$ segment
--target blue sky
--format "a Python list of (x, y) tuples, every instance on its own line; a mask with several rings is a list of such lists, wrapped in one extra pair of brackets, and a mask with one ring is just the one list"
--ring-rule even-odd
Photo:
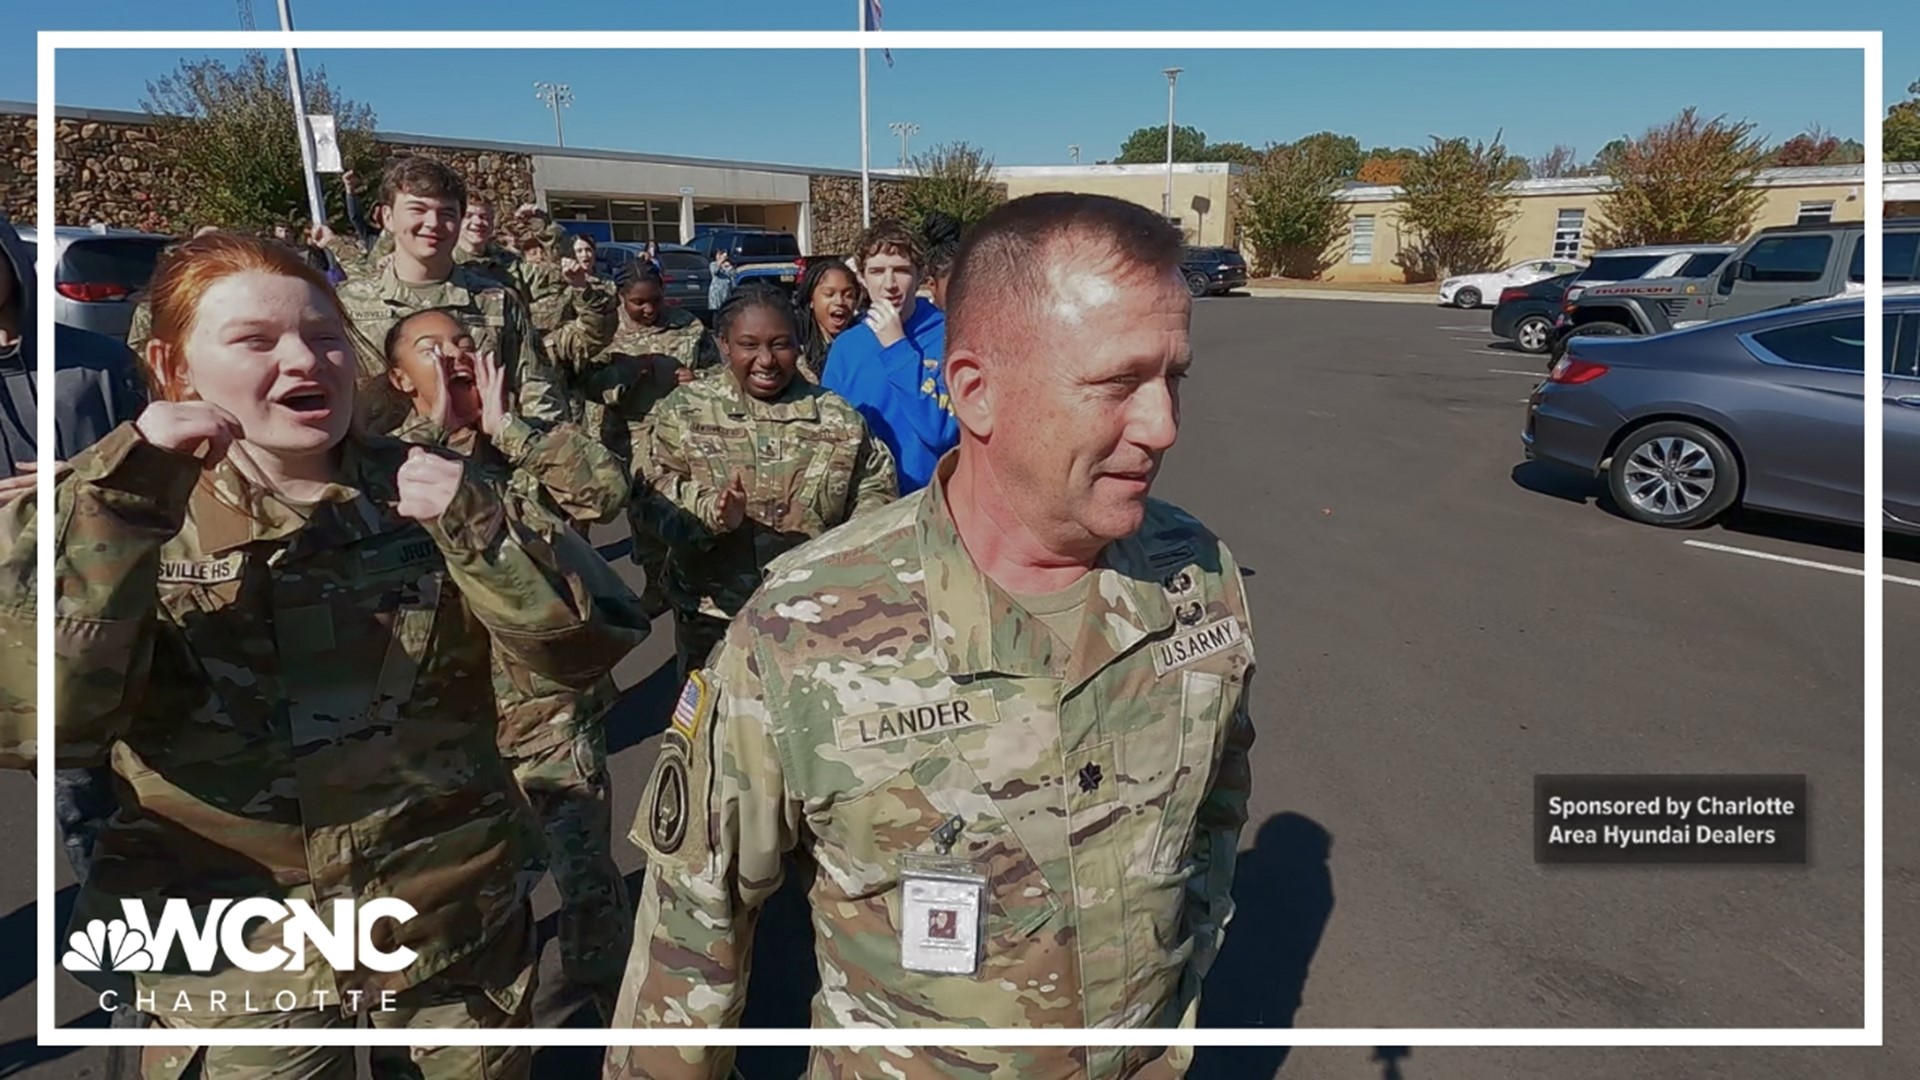
[[(895, 51), (895, 68), (871, 55), (873, 161), (891, 165), (899, 145), (886, 126), (899, 119), (920, 125), (914, 146), (962, 139), (984, 146), (1003, 164), (1065, 163), (1069, 143), (1081, 145), (1084, 162), (1112, 156), (1133, 128), (1165, 122), (1164, 66), (1182, 66), (1178, 116), (1215, 140), (1282, 141), (1324, 128), (1354, 134), (1365, 145), (1419, 145), (1428, 134), (1503, 135), (1511, 149), (1533, 156), (1562, 141), (1589, 155), (1611, 138), (1640, 131), (1689, 105), (1750, 120), (1778, 140), (1817, 122), (1841, 137), (1862, 137), (1859, 57), (1847, 52), (1059, 52)], [(350, 95), (373, 106), (384, 130), (541, 143), (553, 140), (552, 117), (532, 95), (534, 79), (569, 82), (577, 100), (564, 116), (569, 145), (847, 167), (858, 165), (857, 68), (852, 54), (820, 51), (758, 53), (573, 51), (468, 53), (316, 52), (302, 53)], [(1351, 18), (1338, 6), (1106, 0), (1097, 4), (1034, 0), (887, 0), (888, 29), (1475, 29), (1561, 29), (1591, 9), (1486, 2), (1467, 6), (1379, 0)], [(692, 4), (474, 0), (435, 4), (382, 0), (293, 0), (298, 25), (306, 29), (838, 29), (851, 24), (857, 7), (845, 0), (736, 0), (716, 9)], [(233, 29), (235, 0), (95, 0), (68, 8), (33, 0), (40, 28)], [(177, 53), (62, 53), (58, 99), (64, 104), (137, 109), (147, 80), (173, 68)], [(1920, 74), (1920, 4), (1889, 5), (1832, 29), (1881, 29), (1887, 34), (1886, 93), (1896, 101)], [(1662, 0), (1617, 0), (1606, 7), (1605, 28), (1728, 29), (1724, 16)], [(0, 40), (0, 97), (32, 100), (32, 37), (13, 33)], [(1740, 28), (1805, 29), (1807, 5), (1758, 0), (1742, 5)], [(277, 26), (272, 0), (252, 0), (259, 26)], [(420, 93), (421, 84), (459, 86), (459, 93)]]

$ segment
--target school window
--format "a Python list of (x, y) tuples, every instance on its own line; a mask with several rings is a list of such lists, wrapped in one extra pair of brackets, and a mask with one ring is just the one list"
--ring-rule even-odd
[(1351, 251), (1350, 262), (1354, 264), (1370, 264), (1373, 260), (1373, 253), (1376, 217), (1372, 215), (1357, 215), (1352, 219), (1350, 243)]
[(1574, 208), (1559, 210), (1557, 219), (1554, 238), (1553, 255), (1555, 259), (1578, 259), (1581, 253), (1584, 227), (1584, 209)]
[(1797, 224), (1823, 224), (1831, 222), (1835, 203), (1831, 200), (1824, 201), (1801, 201), (1799, 205)]

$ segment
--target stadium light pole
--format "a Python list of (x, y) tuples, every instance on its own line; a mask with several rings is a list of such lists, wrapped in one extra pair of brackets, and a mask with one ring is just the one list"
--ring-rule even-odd
[(1171, 67), (1163, 70), (1168, 81), (1169, 93), (1166, 151), (1166, 186), (1163, 201), (1163, 217), (1171, 219), (1173, 203), (1175, 96), (1175, 88), (1178, 77), (1184, 69), (1177, 67)]

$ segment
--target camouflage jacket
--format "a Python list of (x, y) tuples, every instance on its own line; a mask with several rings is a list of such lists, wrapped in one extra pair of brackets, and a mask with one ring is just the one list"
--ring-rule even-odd
[[(209, 991), (313, 994), (407, 989), (465, 961), (482, 963), (490, 944), (522, 929), (528, 912), (515, 875), (534, 843), (530, 810), (496, 748), (496, 710), (487, 674), (495, 651), (562, 685), (587, 688), (603, 678), (643, 635), (606, 619), (587, 584), (605, 564), (570, 529), (543, 536), (506, 513), (497, 487), (472, 470), (442, 517), (424, 524), (396, 516), (396, 473), (410, 447), (385, 437), (345, 443), (337, 482), (307, 509), (247, 493), (230, 462), (203, 472), (195, 459), (155, 448), (129, 422), (77, 457), (57, 488), (55, 572), (59, 767), (112, 765), (123, 805), (104, 830), (74, 921), (119, 917), (119, 899), (143, 902), (156, 920), (169, 897), (197, 905), (218, 898), (302, 899), (330, 911), (329, 900), (396, 897), (414, 906), (417, 917), (372, 931), (419, 954), (399, 972), (339, 971), (310, 949), (303, 971), (192, 973), (178, 949), (137, 978), (140, 991), (191, 995), (199, 1012)], [(247, 933), (255, 951), (280, 944), (271, 923), (252, 922)]]
[[(891, 454), (868, 430), (858, 411), (835, 395), (796, 377), (780, 397), (763, 402), (744, 392), (730, 372), (676, 388), (641, 426), (634, 450), (636, 527), (660, 539), (668, 548), (664, 589), (677, 609), (729, 619), (758, 587), (771, 560), (851, 518), (897, 498), (897, 478)], [(737, 472), (742, 476), (747, 495), (746, 518), (738, 528), (722, 533), (717, 512), (719, 496)]]
[(19, 499), (11, 513), (0, 511), (0, 768), (31, 769), (35, 766), (37, 743), (37, 534), (36, 493), (28, 492)]
[(633, 325), (622, 315), (612, 342), (577, 373), (575, 383), (584, 401), (584, 428), (599, 439), (624, 461), (631, 462), (633, 442), (649, 413), (678, 385), (664, 365), (656, 368), (648, 358), (663, 355), (705, 376), (723, 371), (715, 340), (696, 317), (678, 308), (665, 308), (658, 323), (652, 326)]
[(411, 415), (411, 404), (390, 386), (383, 349), (386, 333), (397, 320), (418, 310), (440, 307), (453, 308), (475, 336), (480, 350), (495, 352), (518, 396), (516, 412), (532, 421), (549, 424), (579, 419), (561, 364), (578, 364), (599, 352), (612, 337), (616, 315), (610, 300), (581, 296), (578, 319), (543, 337), (534, 333), (526, 309), (512, 289), (479, 272), (456, 264), (448, 281), (427, 285), (411, 285), (400, 281), (390, 263), (376, 277), (351, 280), (337, 290), (354, 332), (361, 370), (359, 393), (364, 429), (376, 433), (392, 432)]
[(353, 237), (336, 234), (323, 247), (340, 266), (349, 281), (377, 276), (383, 260), (392, 251), (392, 238), (390, 233), (381, 230), (370, 249)]
[[(405, 441), (452, 449), (474, 462), (508, 492), (508, 511), (552, 543), (574, 523), (606, 522), (617, 517), (626, 504), (630, 487), (623, 464), (569, 423), (544, 431), (513, 417), (495, 441), (470, 428), (449, 437), (429, 419), (415, 415), (394, 434)], [(492, 658), (495, 697), (501, 717), (498, 742), (502, 754), (514, 760), (532, 757), (570, 742), (582, 726), (599, 721), (619, 696), (610, 674), (584, 690), (564, 685), (514, 663), (508, 655), (497, 651)], [(587, 583), (601, 612), (644, 637), (651, 625), (631, 591), (611, 568), (601, 564)]]
[(151, 303), (147, 295), (143, 290), (130, 318), (129, 329), (126, 341), (128, 347), (144, 366), (146, 359), (146, 347), (151, 339), (152, 323)]
[[(1193, 518), (1156, 499), (1136, 535), (1110, 545), (1088, 580), (1078, 638), (1069, 647), (970, 561), (944, 499), (957, 451), (944, 459), (932, 485), (782, 558), (682, 697), (631, 834), (649, 858), (617, 1025), (674, 1027), (736, 1025), (744, 1000), (756, 911), (780, 886), (784, 854), (803, 849), (817, 868), (809, 884), (822, 986), (813, 1001), (813, 1027), (1132, 1028), (1191, 1026), (1200, 988), (1232, 913), (1231, 884), (1249, 790), (1251, 631), (1239, 569), (1224, 545)], [(1188, 1055), (1148, 1047), (816, 1051), (812, 1076), (975, 1077), (1178, 1076)], [(938, 851), (944, 834), (954, 856), (974, 861), (988, 881), (978, 973), (934, 975), (904, 969), (900, 950), (902, 855)], [(607, 1075), (667, 1078), (725, 1076), (732, 1050), (611, 1048)]]

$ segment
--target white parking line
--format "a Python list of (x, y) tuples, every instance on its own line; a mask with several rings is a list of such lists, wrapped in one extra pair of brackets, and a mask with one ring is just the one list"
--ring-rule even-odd
[(1452, 335), (1451, 340), (1477, 343), (1481, 343), (1489, 345), (1493, 344), (1495, 340), (1489, 335), (1484, 335), (1473, 337), (1468, 337), (1456, 335)]
[(1537, 371), (1523, 371), (1507, 369), (1487, 369), (1489, 373), (1505, 374), (1512, 375), (1543, 379), (1546, 377), (1545, 373)]
[[(1863, 569), (1819, 562), (1753, 550), (1695, 540), (1686, 540), (1684, 545), (1701, 549), (1746, 556), (1779, 563), (1846, 574), (1859, 577), (1866, 576)], [(1887, 582), (1920, 588), (1920, 580), (1884, 574), (1882, 579)]]
[(1479, 326), (1442, 326), (1434, 328), (1437, 330), (1455, 332), (1473, 332), (1488, 333), (1488, 327), (1484, 325)]

